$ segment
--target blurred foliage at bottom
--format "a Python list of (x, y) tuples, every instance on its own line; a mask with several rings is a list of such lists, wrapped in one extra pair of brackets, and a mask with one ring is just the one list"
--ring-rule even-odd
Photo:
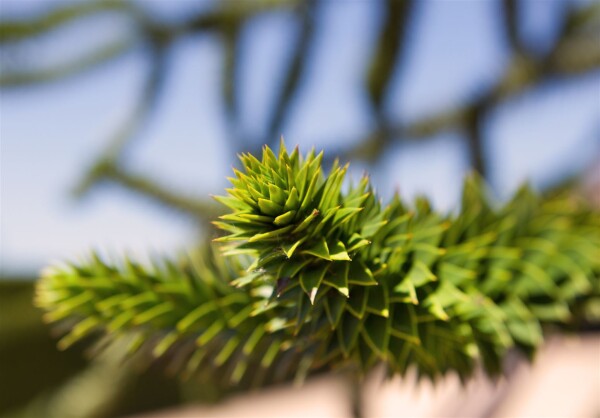
[(56, 341), (41, 320), (42, 312), (32, 306), (33, 290), (33, 278), (0, 278), (0, 417), (55, 417), (59, 418), (76, 417), (104, 417), (134, 414), (181, 403), (187, 399), (208, 402), (216, 400), (218, 393), (209, 385), (195, 386), (201, 390), (193, 391), (187, 390), (185, 384), (167, 376), (160, 369), (136, 370), (122, 364), (114, 353), (86, 362), (86, 353), (80, 348), (61, 352), (56, 349)]

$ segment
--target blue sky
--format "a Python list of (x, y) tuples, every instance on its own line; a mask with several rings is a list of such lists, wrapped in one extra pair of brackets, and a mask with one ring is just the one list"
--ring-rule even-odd
[[(154, 254), (175, 254), (192, 244), (199, 234), (189, 221), (112, 186), (99, 189), (80, 202), (69, 195), (77, 179), (134, 107), (147, 69), (143, 50), (136, 50), (116, 62), (68, 81), (30, 88), (3, 90), (0, 97), (0, 266), (2, 273), (35, 271), (52, 260), (77, 257), (94, 248), (113, 255), (125, 251), (143, 259)], [(176, 44), (170, 53), (170, 73), (163, 98), (130, 158), (133, 170), (160, 174), (160, 181), (182, 192), (198, 196), (221, 192), (233, 161), (225, 146), (228, 130), (220, 92), (223, 54), (218, 36), (192, 36)], [(395, 75), (385, 109), (391, 118), (409, 121), (450, 107), (496, 81), (508, 63), (508, 53), (498, 32), (497, 1), (420, 1), (403, 71)], [(591, 164), (600, 154), (600, 143), (597, 136), (600, 124), (600, 72), (573, 81), (553, 83), (504, 103), (490, 118), (487, 146), (494, 190), (503, 198), (527, 178), (536, 186)], [(309, 71), (282, 131), (289, 144), (318, 145), (325, 139), (338, 143), (360, 137), (375, 126), (361, 82), (382, 15), (369, 1), (326, 1), (318, 17), (317, 45)], [(375, 168), (370, 169), (375, 186), (386, 197), (397, 188), (405, 195), (427, 194), (441, 211), (455, 208), (462, 178), (469, 168), (463, 139), (458, 133), (444, 133), (423, 144), (408, 143), (395, 146)], [(242, 82), (246, 87), (240, 95), (241, 128), (256, 135), (264, 134), (267, 117), (274, 104), (274, 93), (298, 29), (285, 11), (255, 18), (245, 30)], [(82, 25), (75, 25), (26, 47), (45, 65), (129, 30), (125, 23), (110, 15)], [(555, 35), (559, 1), (526, 1), (523, 30), (528, 43), (544, 49)], [(189, 7), (207, 7), (208, 2), (153, 2), (149, 6), (176, 19)], [(2, 2), (4, 16), (48, 7), (41, 1)], [(359, 175), (366, 167), (353, 163), (353, 175)]]

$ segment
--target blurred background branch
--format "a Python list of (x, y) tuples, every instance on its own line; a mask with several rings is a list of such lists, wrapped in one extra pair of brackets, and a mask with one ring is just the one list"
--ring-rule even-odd
[[(117, 1), (99, 1), (75, 3), (26, 20), (2, 21), (0, 28), (0, 44), (11, 44), (42, 36), (63, 26), (95, 15), (109, 12), (122, 14), (134, 22), (135, 34), (89, 51), (76, 58), (45, 69), (16, 68), (1, 72), (0, 85), (6, 88), (23, 88), (42, 83), (63, 81), (117, 59), (134, 48), (144, 48), (149, 56), (147, 80), (134, 112), (116, 133), (103, 154), (92, 165), (77, 189), (77, 194), (81, 196), (94, 189), (99, 181), (110, 181), (157, 201), (178, 208), (186, 213), (195, 212), (194, 218), (203, 222), (214, 215), (213, 206), (173, 195), (150, 178), (128, 174), (123, 156), (148, 120), (161, 97), (162, 86), (169, 72), (168, 53), (174, 43), (181, 38), (203, 32), (215, 32), (221, 36), (225, 57), (222, 94), (231, 127), (229, 137), (233, 152), (248, 151), (255, 152), (264, 144), (274, 144), (283, 133), (283, 125), (290, 112), (312, 57), (318, 23), (318, 0), (297, 3), (289, 1), (220, 2), (214, 7), (175, 23), (163, 22), (147, 13), (138, 3)], [(372, 132), (361, 138), (348, 138), (344, 146), (327, 151), (329, 156), (339, 156), (345, 160), (362, 160), (374, 165), (396, 142), (426, 140), (444, 131), (462, 131), (467, 139), (472, 167), (486, 177), (488, 173), (484, 126), (487, 119), (501, 103), (557, 78), (564, 82), (600, 68), (600, 43), (597, 36), (600, 25), (600, 6), (594, 3), (582, 8), (569, 7), (562, 19), (562, 28), (551, 49), (541, 56), (528, 51), (521, 40), (519, 6), (515, 0), (502, 0), (500, 8), (504, 36), (511, 58), (498, 82), (466, 103), (410, 123), (394, 121), (385, 115), (384, 104), (391, 80), (404, 60), (408, 30), (415, 7), (412, 1), (387, 0), (383, 4), (384, 21), (379, 32), (365, 75), (365, 84), (374, 114), (375, 126)], [(257, 138), (239, 130), (239, 86), (240, 44), (243, 25), (255, 16), (282, 10), (292, 13), (299, 24), (300, 29), (288, 62), (283, 67), (284, 74), (268, 122), (265, 136)]]

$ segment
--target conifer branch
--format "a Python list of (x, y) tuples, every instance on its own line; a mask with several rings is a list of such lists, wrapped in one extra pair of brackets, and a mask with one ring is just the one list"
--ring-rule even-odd
[(295, 347), (286, 342), (277, 327), (280, 320), (263, 308), (264, 289), (258, 287), (249, 293), (231, 286), (229, 282), (244, 272), (239, 262), (230, 260), (226, 262), (209, 247), (176, 263), (168, 262), (148, 268), (126, 259), (119, 265), (108, 264), (95, 255), (79, 265), (71, 264), (46, 268), (37, 286), (35, 304), (47, 311), (44, 316), (45, 321), (59, 324), (59, 329), (68, 329), (58, 343), (59, 349), (65, 349), (83, 339), (93, 336), (100, 341), (95, 352), (117, 344), (126, 348), (126, 357), (134, 357), (143, 364), (158, 360), (162, 361), (170, 372), (189, 378), (210, 369), (215, 381), (226, 387), (234, 385), (259, 385), (287, 379), (297, 374), (297, 369), (292, 367), (304, 354), (301, 348), (310, 346), (310, 341)]
[(96, 258), (80, 266), (48, 269), (38, 285), (37, 304), (48, 311), (46, 318), (51, 321), (72, 321), (67, 334), (59, 344), (62, 348), (98, 330), (111, 339), (135, 335), (135, 343), (149, 348), (156, 358), (175, 353), (174, 360), (191, 371), (202, 361), (220, 371), (224, 367), (231, 382), (250, 379), (261, 369), (269, 379), (304, 378), (308, 373), (325, 368), (349, 368), (367, 373), (374, 365), (384, 363), (390, 374), (401, 374), (414, 365), (422, 376), (435, 378), (452, 370), (465, 380), (480, 362), (491, 377), (500, 374), (506, 351), (516, 348), (531, 356), (542, 342), (545, 328), (574, 321), (581, 312), (598, 313), (600, 305), (600, 233), (600, 214), (573, 196), (562, 194), (540, 198), (525, 186), (505, 206), (493, 203), (479, 177), (471, 176), (465, 182), (460, 213), (440, 216), (423, 197), (409, 207), (397, 195), (385, 207), (375, 195), (366, 176), (358, 184), (343, 188), (347, 167), (335, 163), (326, 176), (321, 165), (323, 154), (287, 152), (282, 141), (278, 155), (265, 146), (261, 161), (248, 153), (241, 156), (243, 170), (236, 170), (228, 195), (215, 198), (230, 210), (214, 224), (226, 233), (220, 237), (222, 258), (209, 252), (201, 258), (150, 269), (128, 262), (122, 267), (110, 266)]

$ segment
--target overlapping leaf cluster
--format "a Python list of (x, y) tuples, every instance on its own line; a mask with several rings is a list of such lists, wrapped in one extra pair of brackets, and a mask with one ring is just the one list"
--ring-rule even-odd
[[(503, 356), (510, 347), (519, 346), (529, 354), (541, 343), (543, 325), (570, 321), (572, 309), (582, 301), (598, 307), (600, 260), (600, 216), (572, 197), (538, 198), (525, 187), (504, 207), (494, 207), (477, 177), (469, 177), (465, 183), (461, 211), (458, 216), (441, 216), (432, 211), (426, 199), (419, 199), (413, 207), (407, 207), (397, 195), (388, 206), (382, 207), (370, 189), (366, 178), (344, 193), (341, 188), (346, 169), (335, 164), (328, 176), (321, 174), (321, 156), (310, 152), (305, 159), (295, 150), (289, 155), (282, 143), (278, 158), (269, 148), (264, 149), (262, 162), (248, 154), (241, 157), (244, 171), (236, 171), (228, 197), (216, 198), (231, 209), (216, 225), (229, 233), (219, 241), (227, 242), (227, 254), (245, 253), (254, 257), (253, 276), (239, 279), (238, 284), (271, 283), (278, 295), (270, 300), (270, 307), (294, 329), (327, 319), (329, 327), (322, 338), (332, 333), (327, 350), (332, 362), (350, 361), (367, 369), (378, 361), (384, 361), (392, 371), (403, 373), (410, 364), (416, 364), (420, 372), (433, 377), (448, 370), (455, 370), (463, 377), (468, 376), (480, 359), (490, 374), (500, 373)], [(307, 294), (303, 297), (296, 289), (297, 285)]]
[(79, 265), (71, 264), (51, 267), (45, 270), (37, 286), (35, 304), (46, 310), (44, 320), (61, 324), (67, 331), (58, 344), (59, 348), (64, 349), (82, 339), (95, 335), (99, 340), (98, 348), (102, 349), (113, 343), (125, 343), (128, 357), (135, 357), (142, 365), (154, 360), (163, 361), (168, 369), (186, 378), (198, 375), (209, 376), (225, 388), (232, 385), (254, 386), (289, 379), (298, 372), (291, 365), (297, 364), (303, 352), (286, 344), (280, 333), (269, 328), (274, 317), (267, 312), (257, 316), (249, 315), (255, 304), (260, 305), (264, 297), (258, 289), (248, 292), (232, 287), (229, 282), (244, 271), (236, 260), (224, 260), (209, 246), (175, 263), (168, 262), (148, 268), (126, 259), (122, 265), (109, 265), (95, 255)]
[(500, 373), (505, 352), (515, 346), (531, 355), (542, 340), (542, 328), (571, 321), (575, 310), (598, 315), (600, 304), (600, 214), (575, 197), (565, 194), (540, 198), (524, 187), (506, 206), (495, 206), (486, 195), (485, 188), (475, 176), (465, 182), (461, 211), (456, 215), (443, 216), (432, 211), (426, 199), (419, 199), (409, 208), (397, 195), (383, 207), (370, 188), (367, 177), (345, 189), (343, 184), (346, 168), (335, 163), (326, 176), (321, 169), (322, 154), (287, 152), (283, 143), (278, 156), (265, 147), (261, 161), (249, 154), (241, 156), (243, 170), (236, 170), (228, 196), (215, 197), (231, 210), (214, 223), (227, 234), (217, 239), (226, 258), (208, 255), (198, 261), (147, 270), (132, 263), (112, 268), (97, 259), (81, 267), (52, 268), (40, 281), (37, 300), (51, 321), (74, 321), (61, 346), (98, 331), (113, 339), (134, 334), (136, 343), (193, 371), (200, 365), (210, 365), (235, 383), (259, 374), (270, 380), (296, 375), (299, 379), (315, 369), (348, 367), (366, 371), (378, 363), (384, 363), (391, 374), (404, 372), (413, 364), (422, 375), (433, 377), (453, 370), (466, 379), (480, 361), (491, 376)]

